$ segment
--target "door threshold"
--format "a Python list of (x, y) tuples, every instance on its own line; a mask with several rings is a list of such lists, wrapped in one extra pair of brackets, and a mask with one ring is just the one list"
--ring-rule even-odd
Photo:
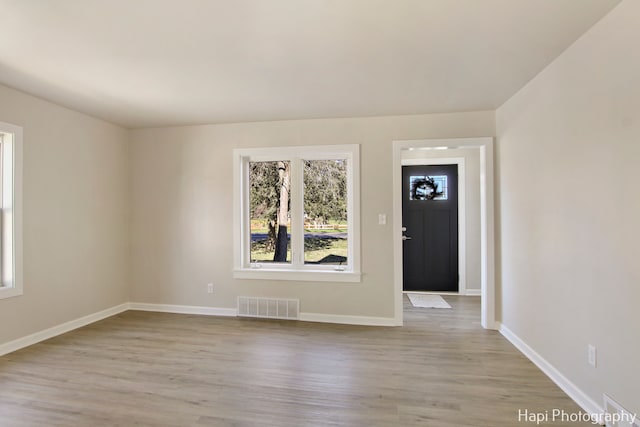
[(441, 291), (403, 291), (403, 294), (412, 293), (416, 294), (433, 295), (465, 295), (459, 292)]

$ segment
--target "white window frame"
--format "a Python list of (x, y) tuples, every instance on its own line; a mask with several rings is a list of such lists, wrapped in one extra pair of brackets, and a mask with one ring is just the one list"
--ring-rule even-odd
[[(349, 144), (347, 145), (333, 145), (286, 147), (234, 149), (234, 278), (243, 279), (354, 282), (361, 282), (360, 259), (360, 191), (359, 168), (359, 144)], [(335, 159), (347, 159), (347, 199), (348, 249), (346, 266), (305, 264), (303, 248), (304, 244), (303, 190), (302, 160), (332, 160)], [(291, 161), (291, 242), (292, 254), (290, 263), (250, 263), (249, 194), (249, 163), (257, 161)]]
[(18, 296), (23, 294), (22, 274), (22, 128), (8, 123), (0, 122), (0, 187), (1, 191), (0, 202), (0, 299)]

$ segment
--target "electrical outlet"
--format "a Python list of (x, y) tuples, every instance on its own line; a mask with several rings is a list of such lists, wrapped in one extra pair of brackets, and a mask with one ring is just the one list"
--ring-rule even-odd
[(210, 294), (214, 293), (213, 292), (213, 283), (208, 283), (207, 286), (207, 292)]
[(595, 346), (591, 345), (588, 345), (588, 364), (595, 368), (597, 364), (597, 352)]

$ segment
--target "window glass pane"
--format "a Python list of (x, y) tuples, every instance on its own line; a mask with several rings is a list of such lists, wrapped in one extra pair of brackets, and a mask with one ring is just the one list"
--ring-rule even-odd
[(250, 262), (291, 262), (290, 231), (290, 163), (286, 161), (269, 161), (267, 162), (249, 162), (249, 178), (250, 232), (251, 236), (250, 255)]
[(410, 176), (410, 200), (448, 200), (448, 191), (447, 178), (446, 174), (441, 176)]
[(304, 264), (339, 265), (347, 264), (348, 245), (347, 210), (347, 164), (345, 159), (338, 159), (334, 160), (303, 160), (304, 196)]

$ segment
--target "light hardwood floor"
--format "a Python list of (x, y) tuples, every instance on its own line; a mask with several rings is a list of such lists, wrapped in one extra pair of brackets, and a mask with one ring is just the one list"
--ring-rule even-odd
[[(518, 422), (518, 411), (541, 412), (559, 408), (571, 413), (580, 409), (542, 373), (497, 332), (483, 330), (479, 324), (479, 297), (445, 296), (454, 309), (415, 309), (405, 302), (405, 326), (401, 328), (366, 327), (282, 321), (224, 318), (129, 311), (0, 358), (0, 427), (43, 426), (373, 426), (524, 426), (536, 423)], [(558, 422), (550, 425), (583, 425)]]

